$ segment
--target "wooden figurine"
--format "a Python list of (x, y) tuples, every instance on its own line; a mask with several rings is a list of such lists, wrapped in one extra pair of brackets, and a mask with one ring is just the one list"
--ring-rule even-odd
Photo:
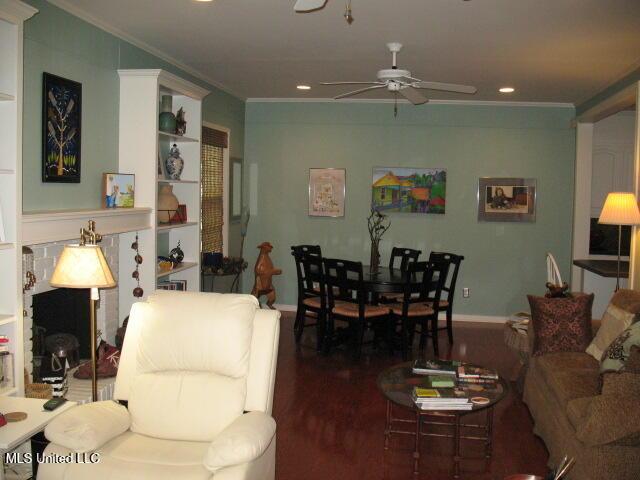
[(273, 248), (269, 242), (264, 242), (258, 246), (260, 252), (254, 268), (255, 276), (255, 282), (251, 294), (255, 296), (259, 300), (260, 296), (267, 295), (267, 305), (270, 309), (274, 309), (273, 305), (276, 299), (276, 292), (272, 282), (273, 275), (281, 275), (282, 270), (274, 268), (273, 263), (269, 255)]

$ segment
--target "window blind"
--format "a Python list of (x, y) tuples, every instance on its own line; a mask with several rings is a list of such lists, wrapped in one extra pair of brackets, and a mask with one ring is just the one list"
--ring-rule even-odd
[(214, 252), (223, 253), (223, 238), (222, 234), (223, 222), (223, 176), (224, 148), (228, 148), (228, 135), (223, 132), (203, 126), (202, 130), (201, 157), (201, 244), (202, 252)]

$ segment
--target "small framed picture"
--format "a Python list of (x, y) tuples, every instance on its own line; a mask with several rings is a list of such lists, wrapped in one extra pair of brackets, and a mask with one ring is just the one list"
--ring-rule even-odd
[(346, 170), (341, 168), (311, 168), (309, 171), (309, 200), (308, 211), (309, 216), (330, 217), (344, 217), (345, 213), (346, 179)]
[(102, 204), (103, 208), (133, 208), (135, 203), (135, 174), (105, 173), (103, 175)]
[(478, 220), (492, 222), (535, 222), (536, 210), (536, 180), (531, 178), (500, 178), (486, 177), (479, 179), (478, 187)]

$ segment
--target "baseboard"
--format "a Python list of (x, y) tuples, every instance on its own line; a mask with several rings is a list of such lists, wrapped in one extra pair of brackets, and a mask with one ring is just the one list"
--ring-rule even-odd
[[(484, 315), (462, 314), (454, 314), (453, 318), (453, 322), (495, 323), (501, 324), (506, 322), (509, 317), (503, 316), (490, 316)], [(282, 304), (274, 304), (274, 307), (278, 310), (284, 312), (294, 312), (298, 309), (296, 305)], [(445, 318), (443, 314), (440, 314), (440, 321)]]

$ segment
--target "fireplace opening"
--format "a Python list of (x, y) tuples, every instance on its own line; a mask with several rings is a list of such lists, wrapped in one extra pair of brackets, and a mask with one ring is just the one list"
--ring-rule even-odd
[(90, 289), (75, 289), (59, 288), (32, 296), (33, 321), (32, 332), (33, 378), (35, 382), (59, 367), (57, 360), (51, 351), (52, 344), (61, 345), (65, 347), (73, 346), (78, 348), (75, 358), (85, 359), (90, 357), (90, 332), (89, 311)]

